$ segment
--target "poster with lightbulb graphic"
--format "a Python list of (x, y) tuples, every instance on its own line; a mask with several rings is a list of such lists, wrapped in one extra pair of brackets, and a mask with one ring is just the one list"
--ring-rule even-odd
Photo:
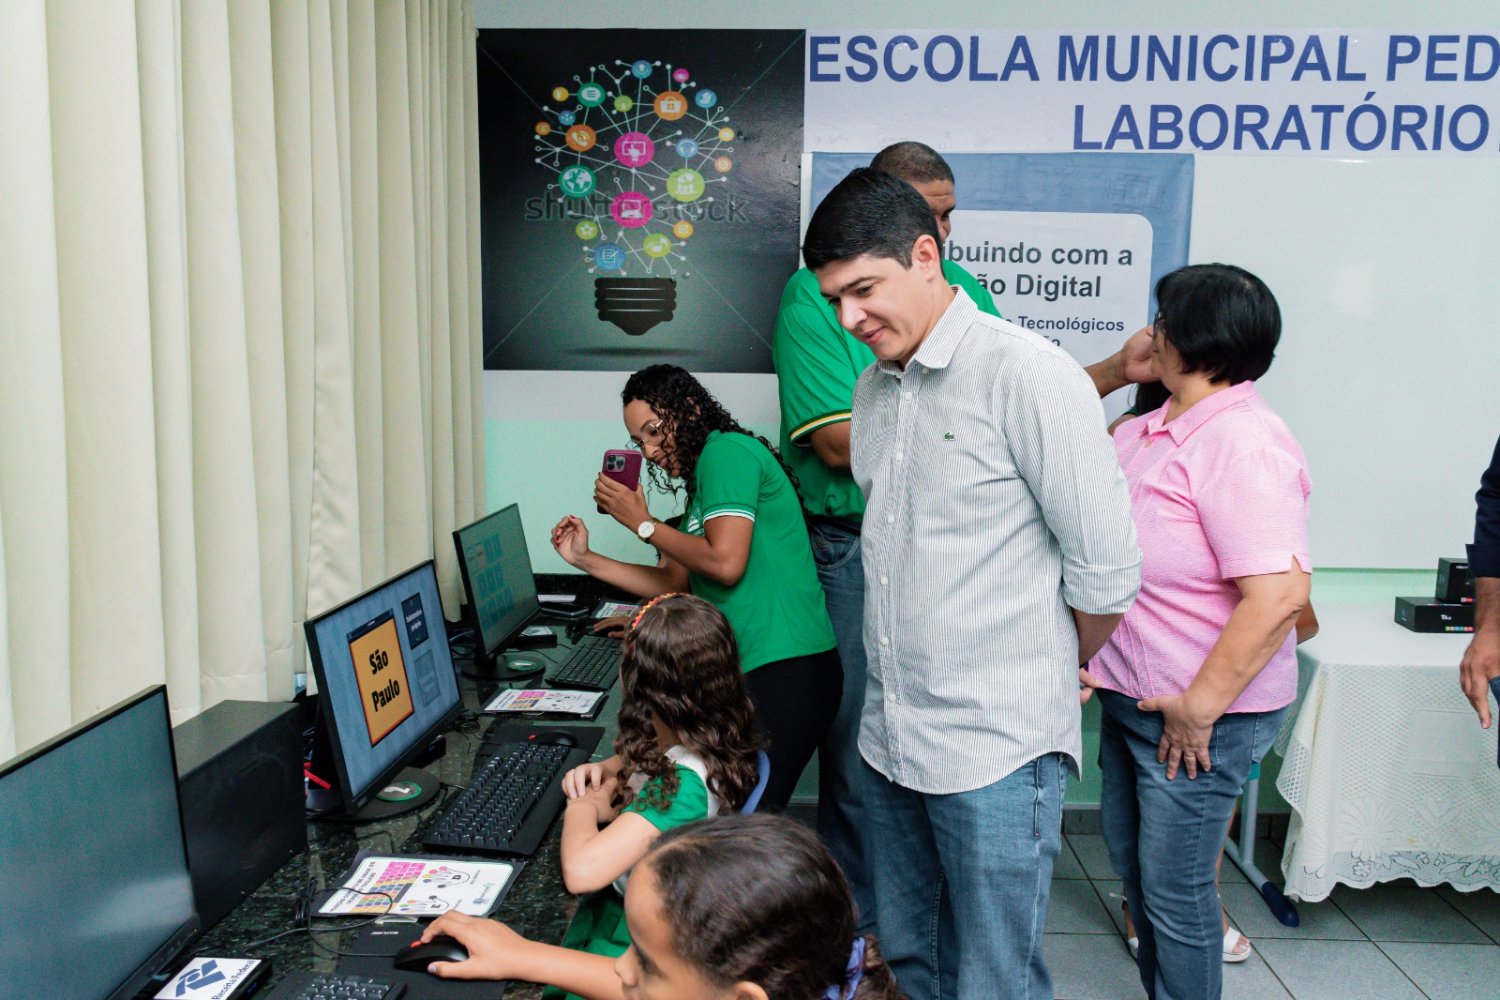
[(630, 371), (667, 361), (698, 372), (771, 372), (770, 340), (782, 287), (798, 265), (798, 226), (804, 51), (801, 31), (484, 30), (477, 45), (483, 282), (484, 368), (492, 370)]

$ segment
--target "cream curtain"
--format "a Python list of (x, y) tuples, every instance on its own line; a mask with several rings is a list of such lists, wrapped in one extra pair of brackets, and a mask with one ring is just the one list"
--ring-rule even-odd
[(0, 369), (0, 759), (36, 743), (148, 684), (166, 681), (177, 721), (223, 699), (287, 699), (306, 663), (301, 621), (434, 554), (450, 617), (460, 596), (449, 532), (482, 512), (478, 202), (473, 0), (4, 0), (0, 11)]

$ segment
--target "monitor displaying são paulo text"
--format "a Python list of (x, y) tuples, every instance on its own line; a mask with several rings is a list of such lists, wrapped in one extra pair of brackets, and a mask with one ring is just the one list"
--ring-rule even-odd
[(321, 700), (322, 719), (334, 756), (346, 805), (352, 804), (389, 779), (453, 720), (460, 700), (433, 563), (428, 561), (307, 622), (306, 632)]

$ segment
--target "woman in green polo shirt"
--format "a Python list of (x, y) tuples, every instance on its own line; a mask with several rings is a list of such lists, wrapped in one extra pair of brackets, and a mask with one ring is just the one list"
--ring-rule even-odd
[(738, 642), (757, 723), (770, 740), (771, 776), (762, 802), (775, 809), (783, 808), (838, 708), (843, 679), (822, 589), (818, 581), (797, 492), (769, 443), (741, 427), (691, 374), (673, 365), (654, 365), (632, 375), (623, 390), (624, 419), (633, 442), (651, 463), (653, 482), (664, 491), (686, 490), (680, 531), (650, 517), (643, 490), (631, 490), (601, 475), (596, 481), (594, 499), (600, 508), (658, 550), (662, 559), (654, 566), (622, 562), (592, 552), (583, 520), (569, 514), (553, 529), (552, 542), (561, 557), (575, 568), (642, 598), (684, 588), (716, 605), (730, 622)]

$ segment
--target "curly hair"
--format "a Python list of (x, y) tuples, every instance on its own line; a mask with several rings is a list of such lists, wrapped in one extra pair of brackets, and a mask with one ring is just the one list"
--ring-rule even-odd
[(637, 867), (652, 872), (666, 922), (672, 930), (674, 950), (706, 980), (722, 990), (742, 981), (759, 985), (772, 1000), (805, 1000), (823, 996), (836, 985), (841, 1000), (900, 1000), (902, 994), (873, 940), (867, 937), (858, 984), (851, 989), (849, 964), (857, 931), (855, 909), (845, 877), (817, 836), (798, 823), (775, 815), (757, 814), (698, 821), (666, 832), (655, 841)]
[(643, 610), (625, 637), (621, 673), (622, 698), (615, 749), (624, 763), (616, 805), (622, 809), (636, 798), (626, 781), (636, 773), (661, 780), (650, 786), (645, 801), (664, 809), (678, 792), (678, 775), (657, 736), (655, 718), (701, 756), (707, 767), (708, 783), (727, 811), (739, 809), (756, 785), (758, 742), (753, 729), (753, 711), (742, 675), (737, 645), (731, 628), (721, 612), (703, 599), (684, 594), (670, 594), (654, 600)]
[[(662, 434), (672, 439), (671, 455), (680, 467), (680, 477), (686, 489), (686, 506), (691, 506), (695, 491), (695, 474), (697, 463), (710, 433), (717, 431), (742, 434), (760, 442), (776, 459), (791, 483), (796, 494), (800, 497), (800, 482), (770, 442), (740, 425), (692, 374), (675, 365), (657, 364), (631, 374), (622, 392), (622, 404), (643, 401), (654, 411), (661, 422)], [(670, 473), (653, 463), (650, 473), (653, 484), (664, 493), (678, 492)]]

